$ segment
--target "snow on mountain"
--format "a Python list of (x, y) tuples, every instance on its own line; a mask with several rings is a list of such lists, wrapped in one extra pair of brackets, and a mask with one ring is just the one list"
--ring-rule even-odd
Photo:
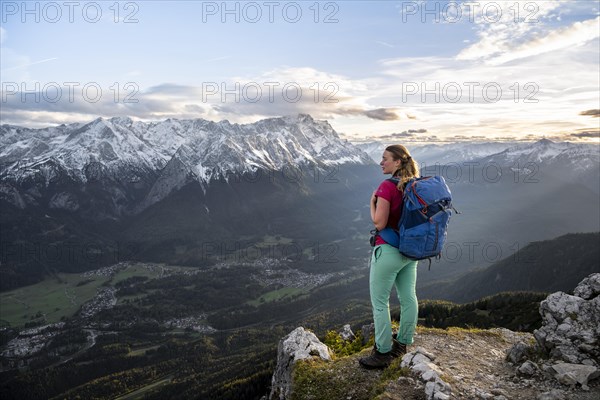
[(600, 147), (596, 144), (576, 144), (568, 142), (561, 142), (557, 143), (543, 138), (539, 142), (523, 144), (511, 147), (500, 153), (481, 159), (480, 163), (484, 165), (494, 163), (503, 167), (507, 167), (515, 173), (523, 174), (527, 179), (532, 178), (537, 181), (544, 176), (550, 177), (569, 183), (579, 183), (586, 187), (596, 194), (600, 193)]
[(461, 142), (442, 145), (431, 144), (416, 147), (411, 152), (414, 158), (422, 165), (428, 166), (437, 164), (444, 165), (455, 163), (461, 164), (461, 163), (474, 161), (502, 151), (514, 144), (505, 142)]
[(483, 159), (484, 162), (494, 162), (500, 165), (518, 165), (523, 166), (530, 163), (534, 163), (538, 165), (544, 164), (547, 165), (557, 163), (575, 170), (589, 170), (594, 168), (598, 168), (600, 161), (600, 154), (598, 145), (594, 144), (576, 144), (568, 142), (553, 142), (547, 139), (543, 139), (534, 143), (525, 143), (510, 147), (503, 151), (497, 154), (491, 155)]
[[(456, 142), (458, 143), (416, 145), (406, 144), (406, 146), (415, 160), (422, 166), (441, 165), (456, 163), (466, 162), (482, 158), (502, 151), (515, 143), (497, 142)], [(369, 154), (373, 160), (379, 163), (385, 147), (395, 143), (386, 143), (375, 141), (366, 143), (358, 143), (357, 146)]]
[[(542, 139), (534, 143), (498, 142), (461, 142), (445, 144), (406, 145), (414, 159), (423, 167), (437, 165), (446, 165), (454, 163), (461, 164), (465, 162), (494, 162), (500, 165), (519, 165), (523, 166), (529, 163), (534, 163), (538, 164), (559, 162), (577, 169), (586, 170), (597, 168), (600, 161), (599, 146), (594, 144), (576, 144), (568, 142), (553, 142), (547, 139)], [(374, 142), (356, 144), (371, 156), (374, 161), (379, 162), (383, 152), (388, 143), (374, 141)]]
[(277, 169), (290, 164), (314, 163), (320, 165), (351, 163), (363, 164), (371, 162), (367, 155), (347, 141), (341, 139), (326, 121), (315, 121), (308, 114), (295, 117), (272, 118), (245, 125), (232, 124), (227, 121), (213, 122), (200, 119), (192, 120), (178, 120), (170, 119), (160, 122), (135, 122), (128, 118), (97, 119), (87, 124), (73, 124), (41, 129), (30, 129), (6, 125), (0, 126), (0, 163), (5, 166), (4, 176), (11, 176), (18, 181), (38, 172), (45, 163), (55, 163), (79, 181), (86, 182), (85, 167), (91, 163), (98, 163), (114, 174), (123, 168), (160, 171), (170, 162), (178, 162), (202, 183), (207, 183), (213, 177), (248, 171), (254, 171), (258, 168)]
[(354, 143), (356, 146), (365, 152), (378, 164), (381, 160), (382, 154), (386, 146), (390, 145), (379, 141), (371, 141), (369, 142), (358, 142)]

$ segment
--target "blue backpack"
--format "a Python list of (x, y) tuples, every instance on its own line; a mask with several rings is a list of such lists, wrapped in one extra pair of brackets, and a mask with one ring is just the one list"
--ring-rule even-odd
[[(407, 258), (415, 260), (421, 260), (433, 257), (440, 256), (447, 236), (447, 227), (453, 210), (451, 192), (442, 176), (433, 176), (429, 177), (414, 178), (407, 182), (403, 194), (403, 207), (397, 230), (386, 228), (377, 233), (389, 244), (399, 248), (399, 252)], [(400, 181), (396, 178), (387, 179), (396, 184)]]

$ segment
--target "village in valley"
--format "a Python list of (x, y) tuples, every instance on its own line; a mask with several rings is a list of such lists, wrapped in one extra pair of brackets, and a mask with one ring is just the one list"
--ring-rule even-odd
[[(72, 345), (53, 351), (57, 355), (68, 358), (68, 353), (80, 352), (93, 346), (98, 336), (114, 334), (118, 330), (131, 328), (137, 322), (133, 320), (110, 322), (93, 318), (104, 310), (110, 310), (118, 304), (126, 304), (136, 298), (120, 294), (120, 289), (133, 287), (140, 282), (163, 279), (175, 275), (190, 277), (210, 271), (222, 270), (234, 267), (243, 268), (249, 273), (249, 278), (267, 291), (266, 296), (260, 296), (253, 304), (258, 304), (275, 295), (286, 296), (291, 293), (298, 294), (328, 283), (335, 277), (345, 275), (341, 273), (310, 274), (293, 268), (293, 263), (286, 259), (260, 258), (254, 260), (236, 263), (229, 261), (222, 261), (206, 269), (165, 265), (156, 263), (122, 262), (101, 268), (66, 277), (62, 274), (61, 281), (57, 285), (62, 286), (63, 300), (71, 309), (70, 315), (62, 315), (58, 321), (51, 321), (56, 318), (54, 310), (39, 311), (21, 328), (6, 324), (0, 327), (0, 331), (5, 334), (12, 333), (12, 338), (3, 345), (0, 354), (2, 360), (1, 371), (25, 366), (65, 331), (78, 327), (87, 336), (77, 345)], [(175, 330), (193, 332), (200, 334), (213, 334), (218, 330), (207, 323), (208, 312), (201, 312), (194, 315), (168, 318), (160, 321), (150, 321), (161, 326), (167, 335)], [(4, 294), (3, 301), (21, 302), (25, 310), (30, 310), (31, 306), (22, 303), (18, 292)], [(86, 298), (81, 295), (81, 289), (87, 286), (95, 289), (90, 298)]]

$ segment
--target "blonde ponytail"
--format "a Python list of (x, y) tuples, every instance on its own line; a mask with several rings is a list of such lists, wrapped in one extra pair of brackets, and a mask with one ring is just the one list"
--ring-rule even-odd
[(401, 161), (400, 167), (393, 172), (392, 176), (400, 179), (398, 186), (398, 190), (403, 190), (404, 186), (410, 179), (420, 177), (420, 171), (417, 162), (413, 159), (408, 150), (402, 145), (389, 145), (385, 150), (391, 153), (394, 161)]

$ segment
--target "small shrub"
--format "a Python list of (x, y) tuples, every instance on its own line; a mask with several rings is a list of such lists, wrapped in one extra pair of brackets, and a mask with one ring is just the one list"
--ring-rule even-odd
[(347, 356), (358, 352), (363, 349), (362, 340), (362, 332), (359, 332), (355, 335), (355, 339), (351, 341), (352, 342), (343, 340), (338, 332), (331, 330), (327, 332), (324, 340), (324, 344), (325, 344), (333, 351), (336, 356)]

